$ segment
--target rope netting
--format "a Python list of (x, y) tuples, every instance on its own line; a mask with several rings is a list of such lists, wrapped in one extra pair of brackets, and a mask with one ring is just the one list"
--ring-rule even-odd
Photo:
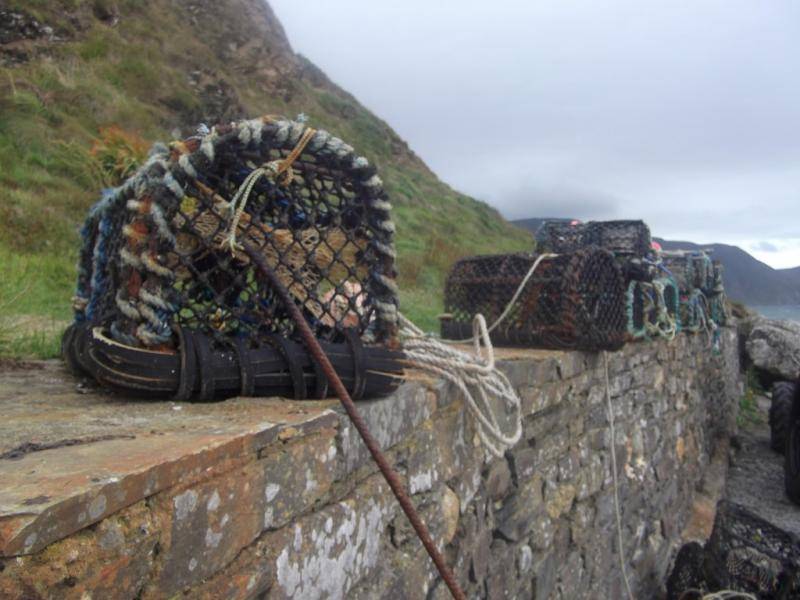
[(713, 260), (713, 286), (709, 293), (709, 303), (711, 319), (718, 325), (722, 326), (726, 324), (729, 318), (726, 302), (726, 298), (724, 286), (724, 269), (722, 263), (717, 260)]
[(679, 294), (677, 286), (671, 277), (660, 277), (650, 282), (638, 280), (631, 280), (628, 285), (626, 296), (627, 329), (632, 338), (639, 339), (650, 337), (662, 337), (670, 340), (677, 334), (679, 327)]
[(613, 253), (617, 256), (628, 256), (643, 257), (651, 250), (651, 235), (648, 227), (642, 220), (616, 220), (614, 221), (592, 221), (585, 223), (575, 223), (564, 221), (548, 221), (543, 224), (541, 232), (541, 244), (548, 250), (555, 253), (571, 253), (591, 245), (605, 249)]
[(86, 224), (75, 305), (76, 319), (109, 324), (112, 337), (119, 342), (142, 347), (175, 347), (177, 325), (208, 333), (216, 339), (266, 333), (291, 334), (293, 326), (271, 290), (259, 281), (249, 260), (235, 240), (245, 241), (258, 247), (303, 309), (316, 334), (323, 340), (340, 340), (342, 329), (352, 328), (378, 342), (392, 341), (397, 328), (393, 233), (390, 208), (375, 170), (347, 144), (323, 131), (315, 131), (298, 122), (265, 118), (214, 127), (207, 135), (155, 147), (147, 164), (121, 187), (111, 191), (92, 209)]
[(284, 357), (292, 354), (281, 341), (296, 337), (295, 325), (273, 288), (257, 273), (243, 245), (255, 248), (286, 287), (319, 341), (349, 345), (354, 356), (353, 340), (388, 347), (397, 346), (397, 293), (391, 208), (375, 168), (342, 140), (297, 121), (265, 117), (216, 126), (201, 135), (152, 148), (149, 160), (120, 187), (107, 191), (91, 210), (85, 224), (74, 307), (76, 325), (100, 329), (88, 339), (104, 339), (131, 348), (169, 352), (191, 344), (184, 332), (189, 333), (206, 354), (233, 349), (248, 351), (264, 346), (275, 347)]
[[(502, 345), (589, 350), (618, 349), (625, 341), (624, 283), (621, 270), (610, 252), (598, 248), (590, 247), (571, 254), (540, 256), (532, 254), (519, 254), (470, 257), (457, 262), (448, 275), (445, 286), (445, 313), (441, 318), (442, 338), (460, 341), (472, 337), (472, 316), (480, 312), (492, 324), (504, 313), (504, 320), (491, 331), (491, 342)], [(509, 301), (518, 293), (518, 300), (509, 309)], [(531, 267), (538, 261), (538, 267), (531, 275)], [(526, 276), (530, 276), (527, 283), (520, 286)]]
[(669, 600), (704, 598), (723, 590), (732, 598), (755, 598), (764, 599), (795, 598), (800, 596), (800, 540), (795, 536), (778, 528), (740, 505), (722, 500), (718, 505), (712, 533), (705, 546), (695, 543), (685, 544), (678, 553), (667, 586)]
[(711, 333), (719, 326), (725, 325), (728, 318), (723, 280), (723, 267), (719, 261), (713, 261), (704, 251), (675, 251), (662, 253), (662, 266), (674, 277), (680, 291), (680, 329), (692, 333), (703, 331)]

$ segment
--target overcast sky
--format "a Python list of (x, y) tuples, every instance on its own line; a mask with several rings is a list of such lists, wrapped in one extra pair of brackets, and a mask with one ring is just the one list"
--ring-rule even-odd
[(506, 217), (644, 218), (655, 235), (692, 241), (735, 243), (774, 267), (800, 266), (800, 2), (789, 0), (604, 0), (600, 1), (474, 0), (270, 0), (296, 51), (307, 56), (369, 108), (387, 121), (446, 183), (497, 207)]

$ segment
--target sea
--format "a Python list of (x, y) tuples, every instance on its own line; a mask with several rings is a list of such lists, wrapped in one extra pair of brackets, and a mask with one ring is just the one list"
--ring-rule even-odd
[(750, 307), (768, 318), (790, 320), (800, 322), (800, 305), (777, 305), (775, 306), (752, 306)]

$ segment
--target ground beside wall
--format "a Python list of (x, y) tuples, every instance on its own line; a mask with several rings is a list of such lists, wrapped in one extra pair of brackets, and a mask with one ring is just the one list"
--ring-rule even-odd
[[(6, 370), (0, 380), (0, 598), (169, 598), (181, 593), (197, 598), (447, 598), (427, 557), (356, 434), (334, 403), (239, 399), (217, 404), (135, 403), (95, 392), (81, 393), (58, 365), (48, 364), (33, 370)], [(610, 448), (602, 355), (575, 352), (505, 351), (504, 367), (523, 395), (524, 437), (503, 459), (488, 459), (459, 398), (444, 384), (407, 383), (391, 398), (359, 404), (368, 423), (406, 480), (417, 505), (470, 597), (511, 598), (622, 598), (623, 592), (617, 549)], [(716, 444), (733, 431), (741, 388), (735, 332), (723, 329), (720, 353), (711, 352), (708, 337), (679, 335), (674, 341), (632, 344), (609, 356), (610, 396), (614, 408), (625, 561), (636, 598), (657, 595), (691, 508), (694, 492)]]

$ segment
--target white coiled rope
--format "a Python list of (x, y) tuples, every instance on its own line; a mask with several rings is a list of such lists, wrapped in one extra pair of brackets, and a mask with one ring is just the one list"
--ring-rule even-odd
[[(507, 377), (496, 365), (494, 351), (489, 334), (508, 316), (531, 277), (544, 259), (557, 257), (555, 254), (543, 254), (536, 259), (499, 317), (488, 328), (483, 314), (476, 314), (473, 319), (473, 337), (463, 340), (444, 340), (428, 335), (404, 316), (400, 314), (400, 333), (408, 365), (427, 372), (451, 382), (461, 391), (470, 412), (476, 420), (479, 437), (489, 453), (496, 457), (503, 457), (506, 450), (518, 443), (522, 435), (521, 400), (516, 390)], [(512, 412), (512, 433), (504, 433), (491, 402), (492, 397), (499, 399), (507, 411)], [(451, 347), (459, 343), (473, 343), (473, 354)]]
[[(404, 353), (410, 366), (423, 370), (451, 382), (460, 390), (471, 413), (476, 420), (479, 437), (487, 450), (495, 457), (503, 457), (506, 450), (518, 443), (522, 435), (521, 412), (521, 401), (514, 387), (505, 374), (496, 367), (494, 353), (485, 319), (481, 314), (474, 315), (473, 326), (474, 354), (467, 353), (426, 334), (401, 314), (400, 321)], [(509, 435), (503, 432), (489, 398), (493, 396), (503, 401), (506, 408), (513, 412), (513, 431)]]

